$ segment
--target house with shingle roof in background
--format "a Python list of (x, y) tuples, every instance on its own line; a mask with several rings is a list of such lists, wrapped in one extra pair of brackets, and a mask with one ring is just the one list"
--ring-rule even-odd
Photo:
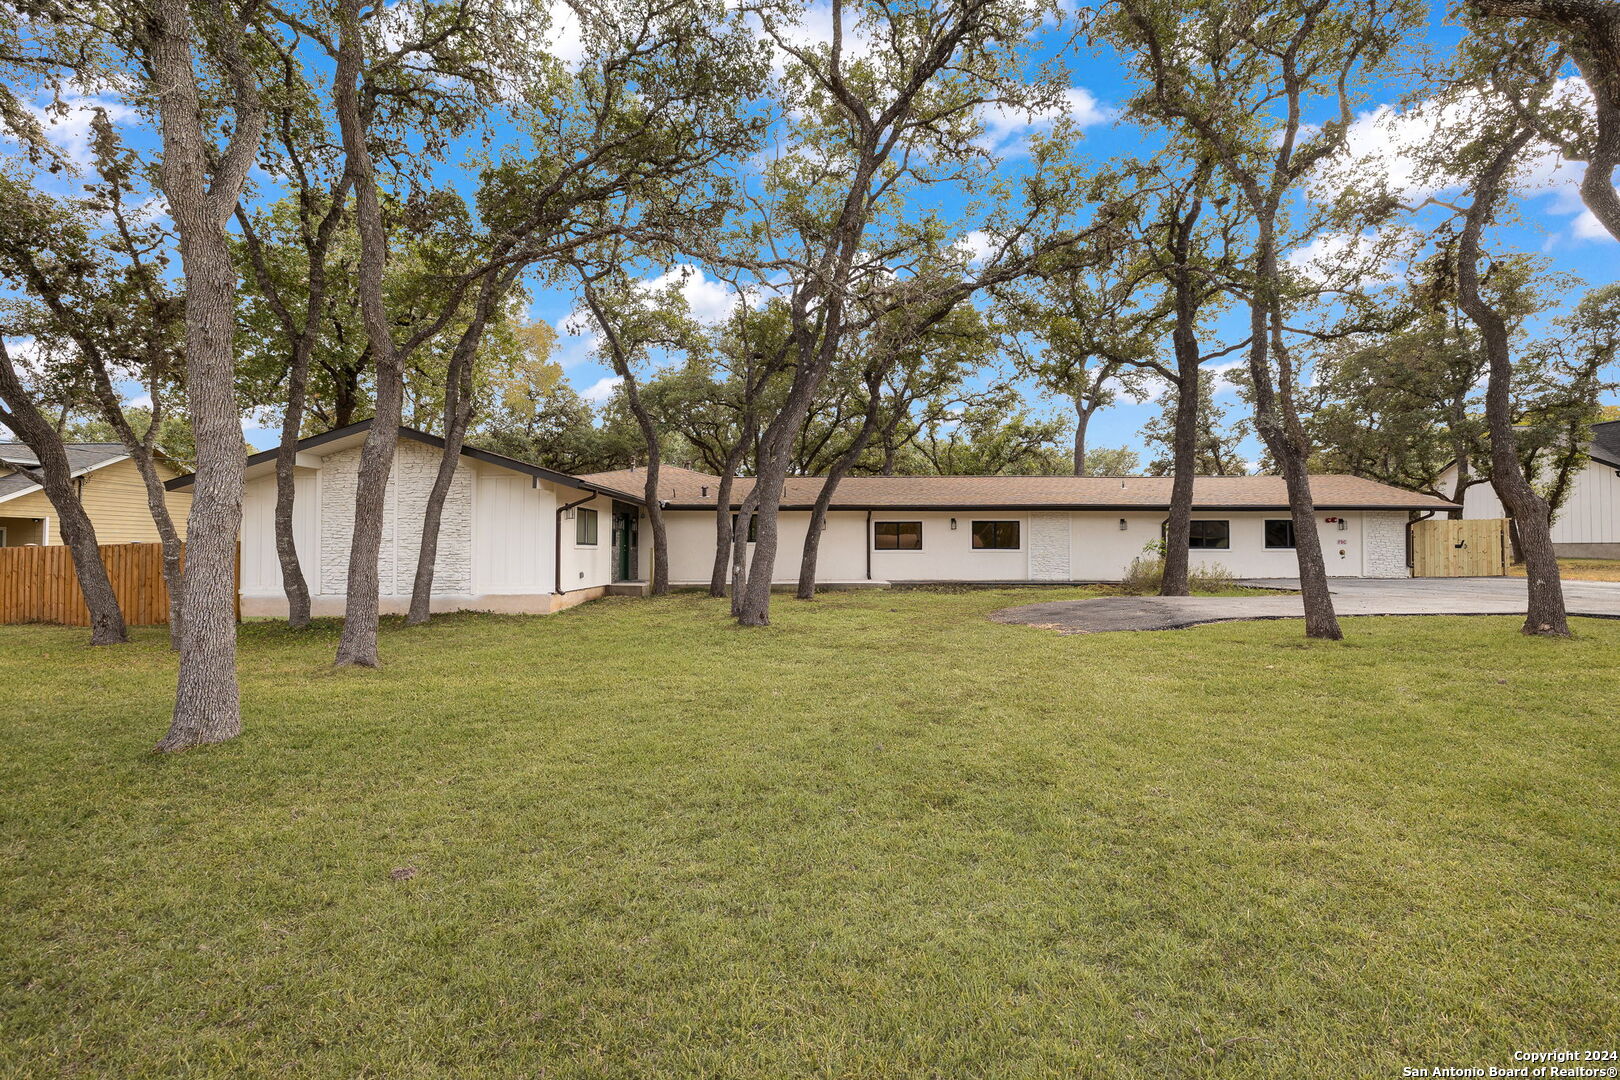
[[(92, 522), (99, 543), (157, 542), (159, 538), (149, 507), (146, 489), (134, 461), (122, 443), (73, 443), (65, 447), (78, 495)], [(39, 462), (30, 447), (20, 443), (0, 443), (0, 547), (61, 544), (56, 511), (38, 481)], [(182, 537), (191, 502), (190, 491), (172, 491), (165, 499)], [(159, 475), (166, 480), (179, 476), (179, 471), (160, 461), (157, 465)]]
[[(1561, 557), (1620, 559), (1620, 420), (1593, 423), (1586, 451), (1588, 459), (1573, 479), (1567, 497), (1555, 515), (1550, 532), (1555, 552)], [(1509, 516), (1491, 484), (1472, 484), (1463, 495), (1463, 518), (1468, 519), (1504, 518)], [(1438, 486), (1443, 490), (1454, 490), (1456, 480), (1454, 464), (1443, 473)]]
[[(970, 476), (861, 476), (844, 479), (832, 502), (819, 554), (819, 582), (833, 587), (929, 582), (1002, 583), (1120, 580), (1134, 558), (1159, 538), (1170, 505), (1170, 477)], [(613, 591), (635, 592), (652, 565), (643, 469), (572, 476), (467, 445), (446, 500), (435, 567), (433, 608), (543, 614)], [(317, 615), (343, 613), (360, 451), (369, 421), (299, 441), (295, 462), (294, 541)], [(1415, 512), (1445, 513), (1455, 504), (1354, 476), (1314, 476), (1315, 522), (1331, 576), (1407, 577), (1407, 527)], [(1193, 561), (1220, 563), (1240, 577), (1286, 577), (1296, 574), (1294, 532), (1281, 477), (1201, 477), (1194, 482)], [(383, 611), (407, 610), (420, 544), (422, 517), (444, 444), (437, 436), (403, 427), (385, 501), (384, 536), (378, 560)], [(719, 477), (668, 465), (660, 471), (658, 495), (668, 529), (671, 580), (674, 585), (707, 586), (714, 562)], [(284, 615), (286, 609), (274, 536), (274, 451), (247, 460), (242, 531), (241, 586), (244, 615)], [(796, 582), (810, 511), (822, 484), (820, 477), (792, 477), (786, 482), (775, 581)], [(727, 511), (735, 514), (753, 479), (738, 479)], [(187, 491), (192, 478), (179, 477), (168, 486)]]

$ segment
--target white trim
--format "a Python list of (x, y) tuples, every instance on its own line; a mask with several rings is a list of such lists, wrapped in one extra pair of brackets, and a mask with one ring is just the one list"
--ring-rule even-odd
[(0, 526), (0, 548), (7, 546), (7, 527), (3, 526)]
[[(102, 468), (124, 461), (131, 460), (129, 453), (116, 457), (110, 458), (69, 474), (71, 479), (81, 478)], [(43, 485), (30, 480), (31, 486), (8, 494), (0, 495), (0, 504), (19, 497), (43, 490)]]

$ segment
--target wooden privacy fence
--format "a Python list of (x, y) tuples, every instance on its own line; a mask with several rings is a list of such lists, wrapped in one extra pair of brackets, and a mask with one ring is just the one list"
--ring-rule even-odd
[[(89, 626), (89, 617), (75, 573), (70, 550), (65, 546), (0, 547), (0, 623), (40, 622), (76, 626)], [(166, 624), (169, 612), (169, 595), (163, 572), (161, 543), (102, 544), (99, 549), (127, 625)], [(238, 548), (236, 614), (240, 620), (240, 553)]]
[(1452, 577), (1501, 576), (1505, 574), (1508, 561), (1507, 520), (1501, 519), (1453, 520), (1448, 519), (1428, 519), (1412, 525), (1413, 543), (1413, 577)]

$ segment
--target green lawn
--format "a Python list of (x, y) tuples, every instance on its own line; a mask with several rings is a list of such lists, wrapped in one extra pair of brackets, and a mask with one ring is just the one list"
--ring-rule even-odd
[(165, 728), (174, 663), (156, 629), (121, 649), (87, 650), (82, 631), (0, 626), (0, 1076), (195, 1077), (1398, 1077), (1403, 1065), (1510, 1065), (1514, 1049), (1614, 1048), (1620, 1040), (1620, 623), (1579, 619), (1571, 642), (1522, 637), (1513, 618), (1347, 619), (1344, 643), (1305, 643), (1295, 621), (1220, 625), (1170, 633), (1067, 636), (986, 621), (990, 609), (1072, 592), (836, 593), (811, 606), (780, 597), (773, 628), (743, 632), (708, 598), (611, 599), (545, 619), (458, 616), (418, 630), (385, 629), (383, 671), (333, 672), (334, 626), (296, 636), (263, 622), (242, 631), (246, 733), (234, 743), (164, 759), (147, 752)]

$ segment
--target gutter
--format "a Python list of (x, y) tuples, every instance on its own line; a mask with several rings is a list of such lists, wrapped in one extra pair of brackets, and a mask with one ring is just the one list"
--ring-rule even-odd
[(1415, 567), (1415, 547), (1412, 532), (1413, 527), (1420, 522), (1432, 519), (1438, 511), (1431, 510), (1421, 517), (1409, 519), (1405, 526), (1405, 557), (1406, 566), (1409, 572)]
[(561, 505), (556, 509), (554, 549), (555, 566), (554, 571), (555, 595), (564, 595), (570, 591), (578, 591), (563, 588), (561, 576), (562, 563), (561, 554), (561, 542), (563, 514), (568, 510), (573, 509), (593, 500), (600, 494), (594, 492), (578, 500)]

